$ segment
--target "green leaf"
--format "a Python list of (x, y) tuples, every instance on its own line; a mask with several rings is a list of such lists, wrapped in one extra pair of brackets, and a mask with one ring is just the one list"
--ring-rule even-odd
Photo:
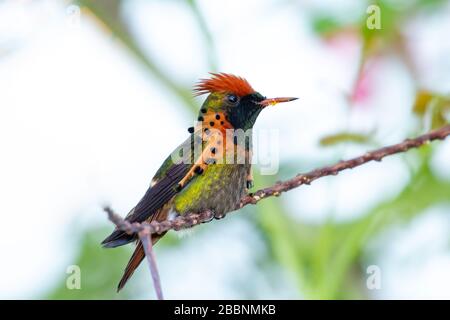
[(325, 36), (329, 35), (338, 31), (342, 29), (345, 25), (346, 24), (331, 16), (320, 15), (318, 15), (312, 18), (312, 25), (313, 31), (320, 35)]
[(339, 132), (341, 133), (331, 134), (333, 135), (328, 135), (320, 139), (320, 145), (323, 146), (327, 147), (336, 145), (342, 143), (347, 143), (364, 144), (373, 143), (372, 136), (371, 134), (367, 134), (347, 132)]
[(430, 102), (433, 98), (434, 94), (426, 90), (419, 90), (418, 92), (417, 90), (415, 101), (413, 107), (413, 111), (417, 114), (421, 116), (424, 116), (428, 109)]
[(418, 115), (427, 126), (431, 127), (431, 129), (436, 129), (441, 127), (449, 123), (448, 116), (450, 109), (450, 98), (448, 97), (437, 94), (427, 91), (422, 90), (417, 93), (415, 102), (413, 108), (414, 113)]

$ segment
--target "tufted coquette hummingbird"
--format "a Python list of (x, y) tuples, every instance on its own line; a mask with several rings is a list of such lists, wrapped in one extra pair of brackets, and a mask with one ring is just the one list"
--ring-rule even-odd
[[(278, 103), (291, 101), (297, 99), (292, 97), (276, 98), (267, 98), (252, 88), (248, 81), (241, 77), (224, 73), (211, 73), (210, 79), (201, 79), (194, 88), (194, 95), (209, 94), (200, 109), (196, 125), (188, 129), (190, 137), (174, 151), (164, 162), (154, 176), (148, 189), (143, 197), (128, 214), (125, 219), (131, 223), (138, 222), (164, 221), (173, 217), (190, 213), (200, 213), (209, 210), (214, 213), (214, 218), (222, 218), (226, 213), (236, 209), (241, 199), (253, 185), (251, 169), (252, 146), (247, 140), (239, 144), (235, 131), (251, 131), (260, 112), (265, 108)], [(145, 256), (143, 248), (136, 235), (130, 235), (116, 228), (101, 244), (108, 249), (136, 241), (136, 248), (127, 265), (117, 291), (121, 290)], [(152, 244), (156, 243), (164, 234), (152, 234)]]

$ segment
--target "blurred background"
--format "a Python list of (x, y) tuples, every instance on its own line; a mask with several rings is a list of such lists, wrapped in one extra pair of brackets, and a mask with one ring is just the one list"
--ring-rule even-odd
[[(60, 1), (0, 0), (0, 217), (3, 226), (0, 238), (0, 298), (45, 299), (154, 299), (149, 270), (142, 265), (124, 290), (117, 295), (115, 288), (132, 250), (131, 246), (110, 250), (102, 249), (98, 243), (113, 229), (100, 207), (107, 203), (124, 216), (142, 196), (163, 159), (185, 138), (204, 97), (192, 98), (191, 89), (197, 79), (207, 77), (209, 71), (229, 72), (246, 77), (253, 87), (267, 96), (299, 96), (298, 101), (267, 110), (260, 115), (255, 129), (278, 129), (280, 137), (280, 170), (276, 176), (256, 176), (256, 190), (273, 182), (429, 131), (448, 123), (450, 106), (450, 2), (442, 0), (319, 1), (283, 0), (215, 1), (197, 0), (98, 0)], [(334, 177), (327, 177), (278, 197), (265, 200), (223, 220), (201, 225), (188, 232), (170, 233), (155, 247), (165, 298), (214, 299), (358, 299), (450, 298), (450, 138)], [(81, 289), (70, 290), (65, 285), (74, 264), (81, 269)], [(381, 29), (368, 30), (366, 21), (374, 12), (367, 9), (374, 4), (380, 9)], [(375, 286), (367, 285), (374, 269), (379, 280)]]

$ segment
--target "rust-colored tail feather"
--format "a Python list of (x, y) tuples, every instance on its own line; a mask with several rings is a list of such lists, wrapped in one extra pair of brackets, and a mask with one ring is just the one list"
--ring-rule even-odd
[[(125, 285), (136, 269), (145, 257), (145, 253), (141, 242), (137, 239), (137, 244), (135, 250), (128, 263), (126, 267), (123, 275), (118, 285), (117, 292), (119, 292)], [(148, 222), (155, 221), (163, 221), (167, 219), (169, 211), (171, 207), (171, 201), (166, 204), (163, 208), (151, 216)], [(166, 232), (159, 234), (154, 234), (150, 237), (152, 237), (152, 244), (154, 245), (160, 238), (164, 236)]]
[[(126, 267), (123, 275), (118, 285), (117, 292), (119, 292), (125, 285), (134, 272), (136, 268), (137, 268), (144, 258), (145, 256), (144, 250), (141, 242), (139, 240), (135, 250), (128, 263)], [(152, 235), (152, 243), (153, 245), (166, 233), (163, 233), (159, 235)]]

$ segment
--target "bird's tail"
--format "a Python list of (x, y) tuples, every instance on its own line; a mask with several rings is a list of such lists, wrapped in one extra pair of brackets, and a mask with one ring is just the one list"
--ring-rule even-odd
[(102, 246), (106, 248), (113, 248), (127, 244), (136, 240), (136, 236), (134, 235), (130, 235), (123, 231), (119, 229), (115, 229), (108, 237), (101, 242)]
[[(136, 268), (137, 268), (144, 258), (145, 256), (144, 250), (141, 242), (139, 241), (134, 252), (129, 261), (126, 267), (123, 275), (118, 285), (117, 292), (119, 292), (125, 285), (134, 272)], [(153, 234), (152, 237), (152, 244), (154, 245), (165, 233), (165, 232), (161, 234)]]

